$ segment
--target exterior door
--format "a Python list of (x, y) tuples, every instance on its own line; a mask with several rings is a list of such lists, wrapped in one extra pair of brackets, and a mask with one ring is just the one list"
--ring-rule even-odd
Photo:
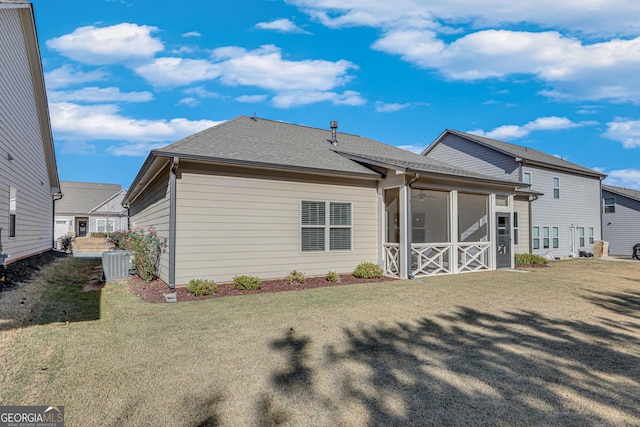
[(78, 223), (78, 237), (85, 237), (87, 234), (87, 220), (79, 220)]
[(511, 243), (511, 238), (510, 213), (497, 213), (497, 219), (496, 223), (497, 225), (496, 248), (496, 268), (511, 268), (512, 264)]

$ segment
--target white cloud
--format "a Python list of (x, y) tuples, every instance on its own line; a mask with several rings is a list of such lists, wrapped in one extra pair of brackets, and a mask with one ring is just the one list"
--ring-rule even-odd
[(147, 80), (151, 85), (162, 87), (171, 87), (187, 85), (200, 81), (211, 80), (220, 76), (220, 67), (206, 60), (200, 59), (189, 59), (173, 57), (156, 58), (153, 62), (135, 68), (136, 73)]
[(631, 168), (629, 169), (625, 169), (615, 170), (608, 172), (608, 177), (604, 180), (604, 184), (638, 190), (640, 190), (640, 169), (635, 169)]
[(194, 87), (183, 90), (183, 93), (196, 96), (203, 99), (214, 98), (219, 98), (222, 96), (221, 95), (215, 92), (208, 91), (205, 87), (201, 86), (197, 86), (199, 87)]
[(159, 39), (150, 36), (153, 32), (157, 31), (157, 27), (125, 23), (112, 26), (102, 27), (88, 26), (77, 28), (73, 32), (47, 41), (46, 45), (50, 48), (69, 58), (83, 63), (97, 65), (132, 62), (149, 59), (165, 48)]
[(288, 108), (320, 102), (330, 102), (334, 105), (358, 106), (366, 104), (366, 100), (363, 99), (358, 92), (352, 91), (346, 91), (342, 94), (329, 91), (288, 91), (279, 93), (273, 97), (272, 102), (275, 107), (282, 108)]
[(563, 117), (550, 116), (538, 118), (521, 126), (517, 125), (504, 125), (488, 132), (478, 129), (469, 131), (469, 133), (494, 139), (503, 140), (509, 140), (521, 138), (528, 135), (532, 132), (536, 131), (553, 130), (560, 130), (573, 128), (583, 126), (587, 124), (592, 124), (591, 122), (585, 123), (577, 123)]
[(115, 87), (100, 88), (98, 87), (87, 87), (82, 89), (69, 91), (48, 91), (49, 101), (53, 102), (74, 101), (102, 103), (109, 102), (147, 102), (153, 100), (153, 94), (147, 91), (122, 93), (119, 88)]
[(385, 103), (378, 100), (375, 104), (375, 112), (395, 112), (400, 111), (407, 108), (413, 104), (407, 103)]
[[(50, 104), (52, 128), (56, 137), (65, 140), (122, 141), (129, 143), (159, 144), (163, 145), (221, 123), (216, 121), (206, 120), (190, 120), (183, 118), (176, 118), (168, 120), (151, 120), (137, 119), (121, 115), (117, 106), (108, 104), (87, 106), (64, 102)], [(148, 152), (139, 152), (134, 155), (144, 155)]]
[(216, 63), (222, 70), (221, 79), (223, 83), (232, 86), (240, 85), (253, 86), (275, 91), (288, 91), (303, 90), (322, 91), (331, 90), (346, 83), (353, 78), (347, 74), (350, 69), (357, 69), (356, 65), (345, 60), (339, 60), (335, 62), (320, 60), (311, 60), (291, 61), (282, 58), (281, 49), (273, 45), (266, 45), (251, 51), (236, 47), (218, 48), (213, 53), (215, 58), (223, 61)]
[(311, 34), (299, 27), (289, 19), (278, 19), (273, 21), (267, 22), (261, 22), (255, 25), (256, 28), (266, 30), (271, 30), (280, 32), (285, 33), (292, 33)]
[[(586, 100), (640, 103), (640, 80), (636, 78), (640, 62), (640, 21), (636, 19), (640, 11), (640, 3), (634, 0), (571, 0), (560, 2), (553, 0), (542, 0), (534, 2), (514, 2), (510, 0), (489, 0), (481, 2), (471, 2), (467, 0), (403, 0), (396, 2), (381, 0), (287, 0), (329, 27), (366, 26), (379, 29), (383, 36), (372, 43), (372, 48), (394, 55), (425, 69), (438, 70), (444, 77), (454, 80), (474, 80), (507, 77), (522, 74), (534, 76), (549, 85), (541, 94), (560, 100)], [(529, 23), (542, 29), (555, 28), (559, 31), (528, 32), (508, 30), (522, 27), (522, 23)], [(622, 35), (629, 39), (613, 38)]]
[(89, 82), (101, 81), (107, 79), (107, 74), (100, 70), (85, 72), (79, 70), (70, 65), (66, 64), (59, 68), (53, 70), (44, 74), (47, 88), (52, 89), (60, 88), (70, 86), (76, 84), (83, 84)]
[(187, 98), (183, 98), (178, 101), (178, 105), (185, 105), (191, 107), (195, 107), (200, 105), (201, 101), (195, 98), (191, 97), (185, 97)]
[(190, 31), (182, 34), (182, 37), (188, 38), (189, 37), (201, 37), (202, 35), (202, 34), (196, 31)]
[(607, 123), (607, 130), (603, 133), (603, 137), (613, 140), (621, 142), (625, 148), (633, 148), (640, 147), (640, 120), (619, 120)]
[(262, 102), (267, 99), (268, 95), (242, 95), (235, 98), (236, 101), (244, 103), (258, 103)]
[(426, 149), (427, 145), (400, 145), (402, 146), (398, 146), (398, 148), (408, 151), (418, 154), (420, 154)]

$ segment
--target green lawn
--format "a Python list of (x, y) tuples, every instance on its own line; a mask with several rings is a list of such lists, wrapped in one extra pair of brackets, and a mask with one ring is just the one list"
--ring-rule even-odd
[(93, 266), (90, 261), (67, 258), (49, 267), (40, 279), (17, 290), (0, 295), (1, 405), (65, 405), (67, 426), (318, 425), (509, 425), (550, 425), (573, 426), (640, 425), (640, 263), (587, 260), (557, 262), (550, 268), (532, 270), (528, 273), (501, 271), (432, 278), (421, 283), (405, 281), (343, 286), (273, 294), (259, 294), (174, 304), (146, 304), (129, 292), (123, 283), (109, 283), (102, 290), (83, 292), (82, 286)]

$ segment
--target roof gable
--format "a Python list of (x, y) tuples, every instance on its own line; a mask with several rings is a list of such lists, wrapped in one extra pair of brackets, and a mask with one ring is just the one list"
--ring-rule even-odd
[(519, 161), (545, 167), (591, 176), (604, 178), (607, 175), (594, 170), (562, 159), (531, 148), (492, 139), (454, 130), (448, 129), (443, 133), (421, 154), (426, 156), (433, 148), (449, 134), (458, 136), (474, 143), (480, 144), (491, 149), (506, 155), (510, 156)]
[(602, 189), (621, 196), (638, 201), (640, 201), (640, 191), (636, 190), (602, 184)]
[[(120, 185), (114, 184), (76, 182), (62, 181), (61, 186), (64, 197), (56, 202), (56, 214), (70, 213), (71, 214), (86, 214), (93, 213), (115, 198), (120, 194), (124, 194)], [(124, 209), (120, 203), (118, 208), (117, 205), (111, 213), (121, 213)]]

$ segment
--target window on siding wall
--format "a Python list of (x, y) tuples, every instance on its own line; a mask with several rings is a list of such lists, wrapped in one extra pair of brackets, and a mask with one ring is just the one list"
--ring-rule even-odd
[(317, 201), (302, 201), (301, 206), (301, 252), (350, 250), (352, 247), (352, 203)]
[(514, 244), (517, 245), (519, 244), (519, 220), (518, 213), (514, 211), (513, 216), (513, 228), (514, 240)]
[(616, 198), (613, 197), (609, 198), (605, 198), (603, 199), (604, 209), (604, 213), (615, 213), (615, 199)]
[(523, 175), (523, 182), (528, 183), (526, 184), (531, 184), (532, 182), (532, 177), (531, 173), (527, 172), (524, 172)]
[(115, 219), (97, 219), (97, 231), (100, 232), (111, 232), (115, 231)]
[(540, 232), (539, 227), (533, 227), (532, 230), (532, 239), (533, 249), (540, 249)]
[(594, 229), (593, 227), (589, 227), (588, 230), (588, 243), (590, 244), (594, 244)]
[(544, 249), (548, 249), (550, 246), (550, 231), (549, 227), (543, 227), (543, 247)]
[(585, 231), (584, 227), (578, 227), (579, 246), (580, 247), (584, 247), (585, 245)]
[(559, 227), (552, 227), (552, 247), (556, 249), (559, 248)]
[(10, 187), (9, 196), (9, 237), (16, 237), (16, 231), (17, 209), (17, 191), (14, 187)]
[(560, 195), (560, 182), (559, 178), (555, 177), (553, 179), (553, 194), (555, 199), (559, 199)]

